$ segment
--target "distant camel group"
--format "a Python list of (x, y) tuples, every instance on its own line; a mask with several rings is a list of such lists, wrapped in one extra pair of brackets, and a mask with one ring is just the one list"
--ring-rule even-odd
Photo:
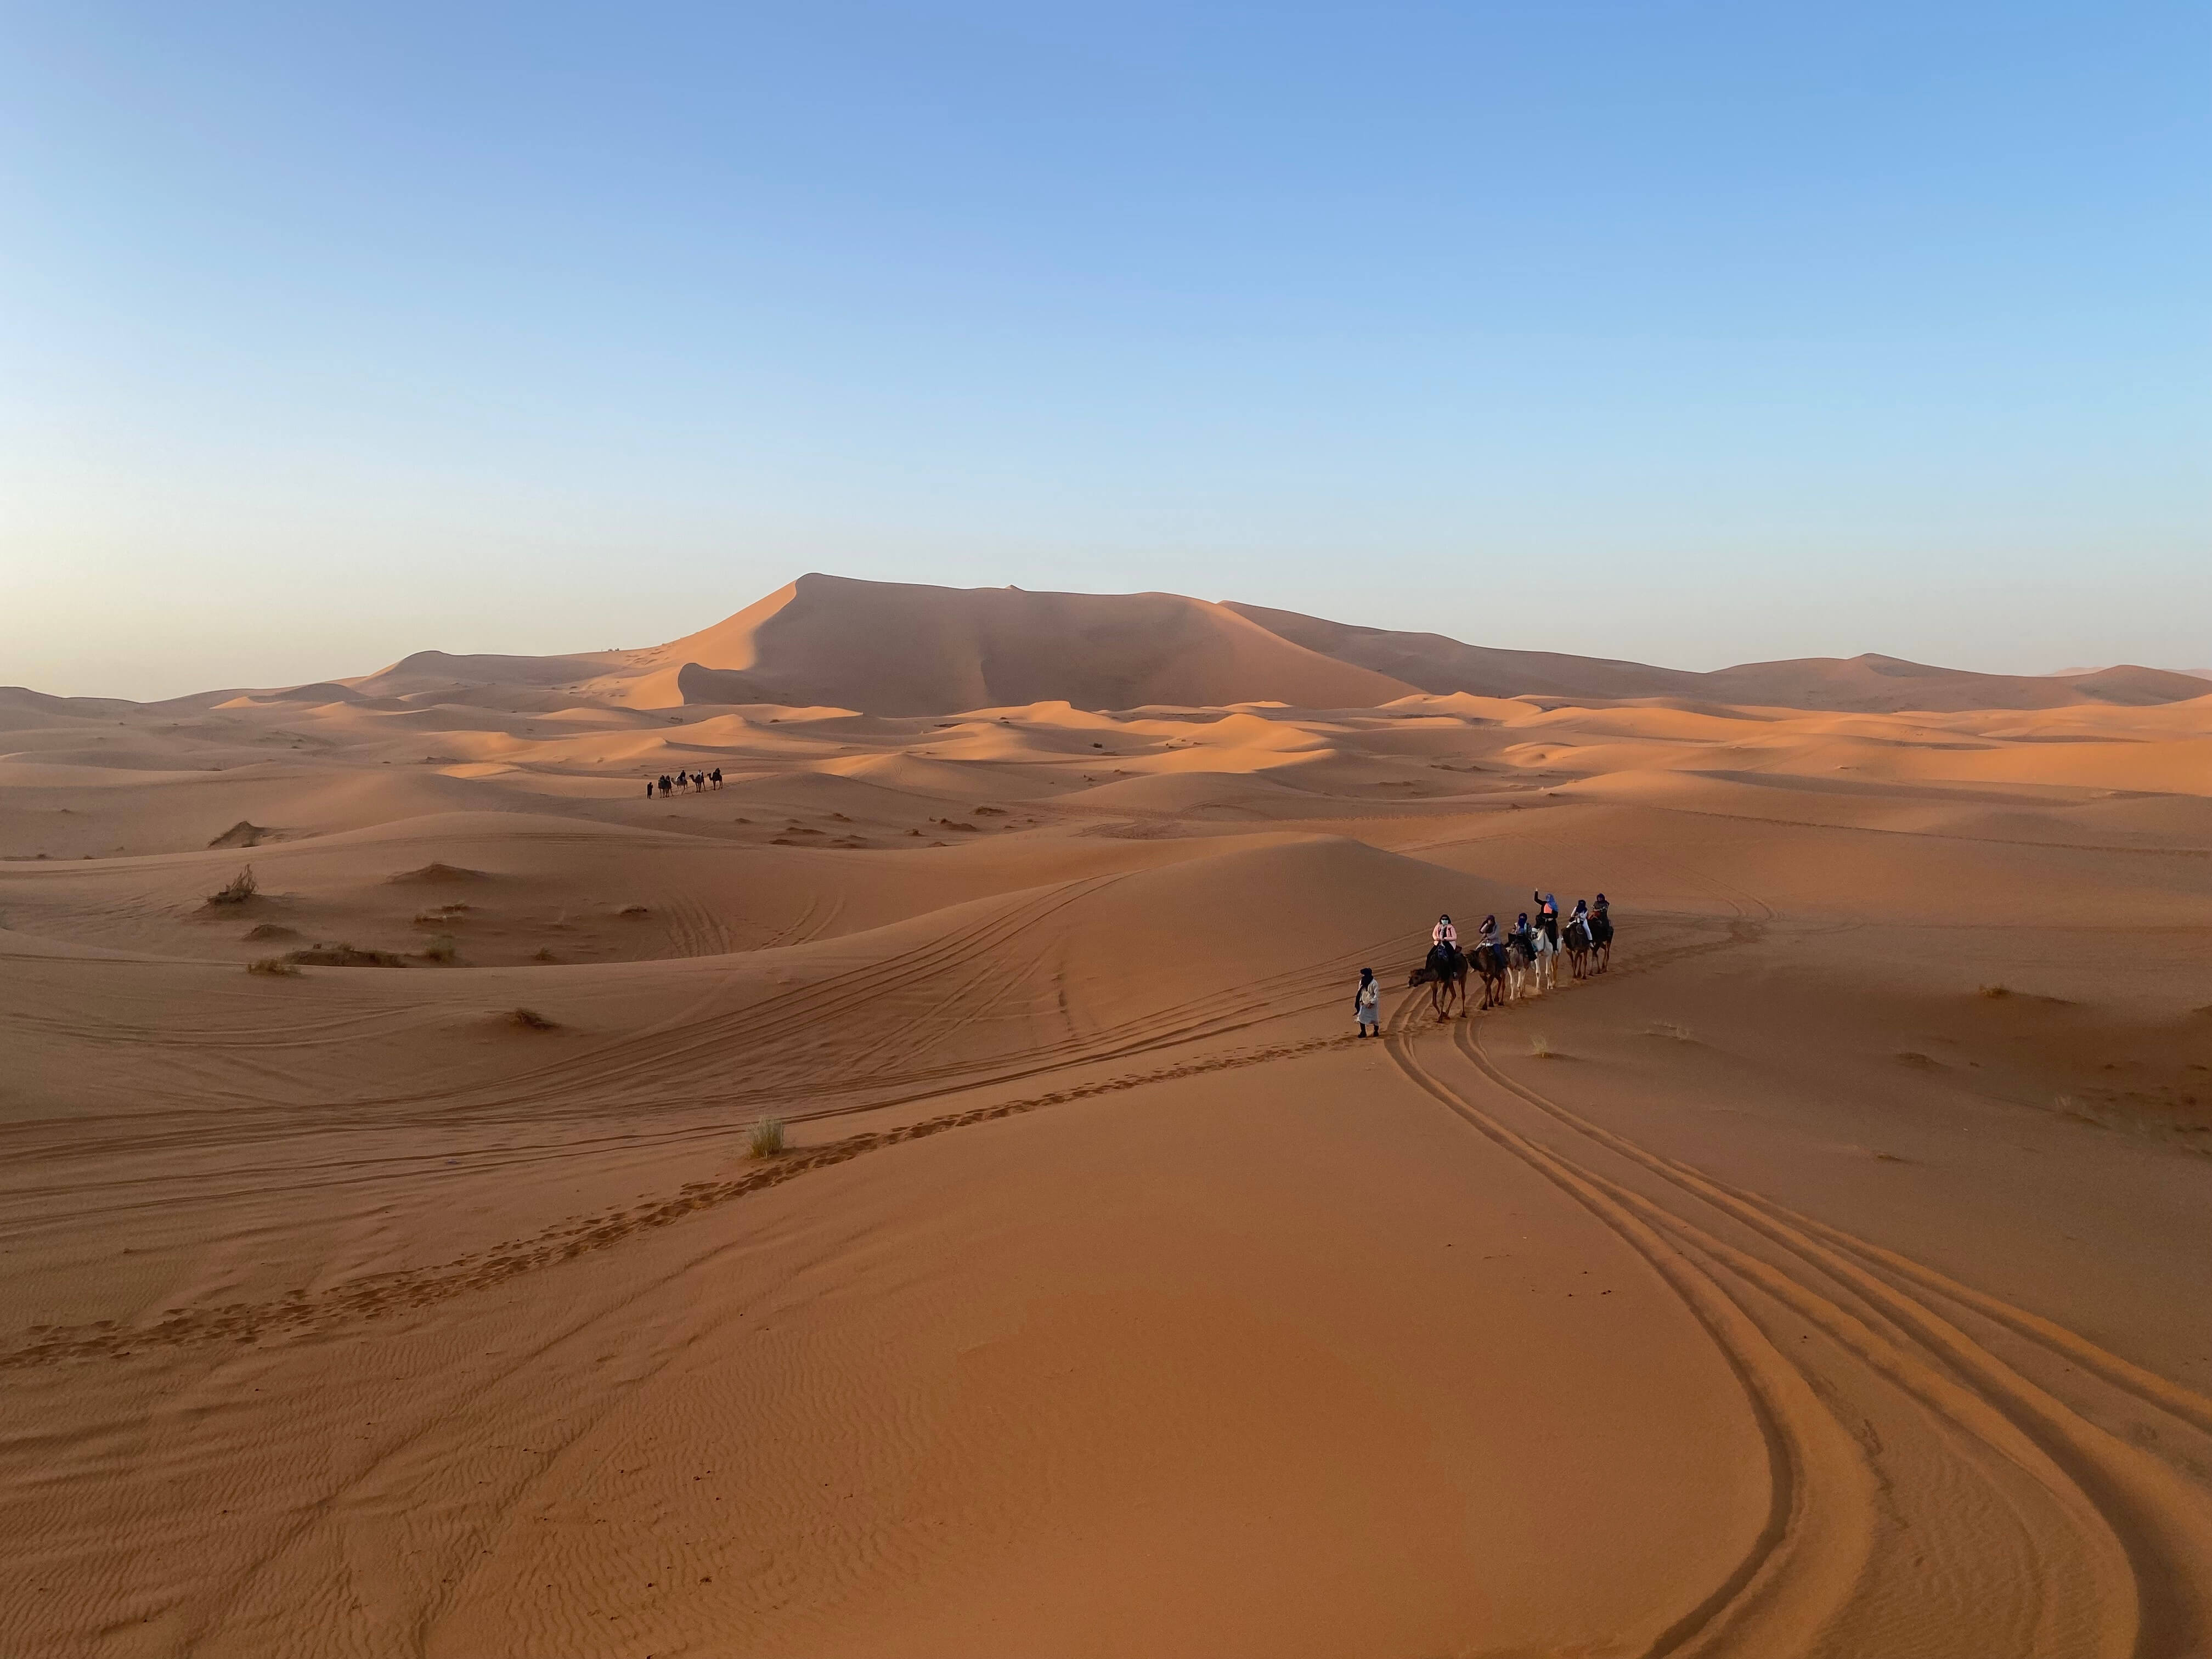
[(646, 797), (650, 799), (657, 794), (665, 799), (672, 793), (682, 791), (688, 784), (693, 793), (702, 793), (708, 789), (720, 790), (725, 781), (720, 769), (717, 767), (709, 773), (693, 773), (680, 771), (673, 779), (664, 774), (646, 786)]
[(1594, 905), (1577, 900), (1572, 915), (1562, 923), (1554, 897), (1539, 893), (1534, 896), (1540, 908), (1534, 922), (1524, 913), (1515, 928), (1500, 939), (1492, 922), (1486, 922), (1482, 937), (1471, 950), (1462, 951), (1447, 917), (1440, 919), (1434, 942), (1425, 963), (1408, 975), (1408, 988), (1428, 985), (1437, 1020), (1450, 1018), (1455, 1002), (1464, 1012), (1470, 973), (1480, 978), (1483, 992), (1482, 1010), (1498, 1007), (1555, 988), (1559, 957), (1565, 956), (1576, 981), (1608, 970), (1613, 933), (1607, 902), (1601, 893)]

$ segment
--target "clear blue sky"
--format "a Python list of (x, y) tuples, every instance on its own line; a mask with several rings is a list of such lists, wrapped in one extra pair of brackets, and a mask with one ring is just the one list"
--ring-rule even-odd
[(2212, 666), (2212, 6), (2141, 4), (1391, 6), (9, 6), (0, 12), (0, 683), (137, 696), (363, 672), (415, 647), (548, 651), (655, 641), (703, 625), (805, 569), (950, 584), (1170, 590), (1680, 665), (1866, 649), (2014, 672), (2118, 660)]

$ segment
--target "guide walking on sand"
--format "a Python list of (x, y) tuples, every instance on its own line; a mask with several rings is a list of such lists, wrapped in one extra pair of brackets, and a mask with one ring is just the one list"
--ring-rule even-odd
[(1371, 1035), (1378, 1035), (1380, 988), (1371, 968), (1363, 968), (1355, 996), (1355, 1012), (1358, 1037), (1363, 1039)]

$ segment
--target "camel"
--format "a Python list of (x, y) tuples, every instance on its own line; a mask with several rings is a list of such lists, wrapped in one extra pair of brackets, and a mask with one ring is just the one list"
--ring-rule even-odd
[(1532, 948), (1516, 937), (1509, 939), (1506, 947), (1506, 1000), (1509, 1003), (1519, 1001), (1526, 991), (1528, 975), (1534, 960)]
[(1589, 973), (1589, 960), (1592, 945), (1591, 930), (1585, 917), (1577, 916), (1564, 927), (1562, 937), (1563, 947), (1570, 960), (1573, 977), (1579, 981)]
[(1486, 940), (1476, 946), (1468, 959), (1483, 981), (1483, 1010), (1505, 1004), (1510, 959), (1506, 947), (1494, 941)]
[(1529, 974), (1534, 984), (1533, 994), (1541, 994), (1545, 990), (1556, 988), (1556, 976), (1559, 948), (1559, 944), (1542, 926), (1531, 928), (1530, 963)]
[(1464, 1015), (1469, 962), (1455, 945), (1440, 942), (1433, 946), (1424, 965), (1412, 971), (1407, 981), (1409, 988), (1425, 984), (1431, 987), (1432, 1008), (1439, 1023), (1449, 1018), (1452, 1005), (1456, 999)]

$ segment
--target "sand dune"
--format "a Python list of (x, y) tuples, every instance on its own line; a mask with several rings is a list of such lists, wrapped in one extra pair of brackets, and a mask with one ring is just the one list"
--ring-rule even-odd
[(1086, 711), (1271, 704), (1310, 708), (1374, 707), (1415, 696), (1599, 702), (1665, 699), (1686, 705), (1881, 713), (2149, 707), (2202, 698), (2207, 673), (2118, 665), (2038, 676), (1993, 676), (1875, 655), (1753, 663), (1701, 673), (1556, 651), (1474, 646), (1441, 635), (1370, 629), (1238, 602), (1214, 604), (1167, 593), (1083, 594), (879, 583), (810, 573), (711, 627), (654, 647), (536, 657), (422, 650), (370, 675), (261, 690), (221, 690), (146, 706), (0, 687), (0, 732), (43, 729), (53, 720), (111, 720), (125, 712), (240, 712), (281, 705), (355, 704), (366, 714), (452, 722), (453, 708), (525, 717), (583, 708), (655, 711), (702, 705), (910, 716), (1060, 702)]
[(758, 701), (839, 703), (879, 714), (931, 714), (1056, 698), (1097, 709), (1158, 702), (1206, 705), (1269, 698), (1306, 706), (1368, 705), (1412, 688), (1297, 647), (1223, 607), (1168, 594), (1087, 595), (1028, 592), (1018, 589), (951, 590), (810, 574), (717, 626), (647, 653), (647, 670), (632, 684), (629, 697), (639, 707)]
[[(0, 1650), (10, 1655), (1193, 1655), (2188, 1656), (2212, 1641), (2212, 697), (2119, 669), (2048, 682), (2048, 699), (1912, 665), (1759, 665), (1654, 688), (1636, 665), (1498, 652), (1182, 599), (901, 590), (808, 577), (719, 626), (655, 650), (538, 659), (420, 653), (365, 678), (147, 704), (0, 694)], [(1534, 889), (1612, 899), (1621, 939), (1607, 972), (1446, 1023), (1406, 983), (1437, 913), (1512, 917)], [(1385, 981), (1385, 1039), (1352, 1038), (1348, 1001), (1363, 964)], [(725, 785), (662, 795), (649, 781), (705, 768)], [(751, 1126), (773, 1115), (787, 1150), (752, 1157)]]
[(1364, 628), (1234, 602), (1226, 607), (1307, 649), (1391, 676), (1432, 694), (1464, 693), (1486, 696), (1544, 696), (1603, 699), (1667, 696), (1747, 705), (1882, 712), (2053, 708), (2078, 703), (2149, 705), (2201, 697), (2191, 674), (2124, 665), (2050, 676), (2002, 676), (1931, 666), (1871, 653), (1850, 659), (1809, 659), (1748, 664), (1704, 673), (1553, 652), (1474, 647), (1440, 635)]

